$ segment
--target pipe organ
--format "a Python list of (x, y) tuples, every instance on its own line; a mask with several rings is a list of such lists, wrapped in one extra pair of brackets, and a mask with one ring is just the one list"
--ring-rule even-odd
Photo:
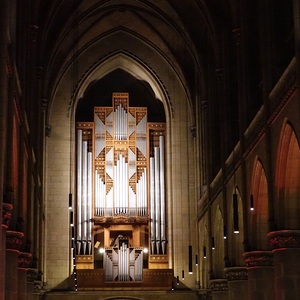
[[(167, 261), (166, 215), (165, 182), (165, 123), (148, 123), (147, 107), (129, 107), (129, 93), (113, 93), (112, 102), (112, 107), (94, 107), (94, 122), (77, 122), (76, 127), (77, 149), (76, 153), (77, 173), (76, 182), (77, 194), (76, 217), (76, 258), (80, 268), (95, 268), (97, 260), (99, 266), (105, 270), (105, 280), (110, 281), (142, 281), (143, 266), (147, 265), (148, 255), (143, 254), (143, 249), (150, 248), (149, 258), (159, 255), (164, 257), (163, 261)], [(95, 244), (100, 245), (103, 251), (102, 256), (97, 253), (98, 248), (94, 248)]]

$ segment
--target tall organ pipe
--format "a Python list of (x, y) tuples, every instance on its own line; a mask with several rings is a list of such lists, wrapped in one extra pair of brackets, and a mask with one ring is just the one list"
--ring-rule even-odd
[(81, 228), (81, 219), (82, 199), (82, 188), (81, 184), (82, 176), (82, 130), (78, 130), (77, 133), (77, 250), (79, 254), (80, 252), (80, 248), (81, 244), (80, 242), (82, 237)]
[(155, 218), (156, 228), (156, 249), (157, 253), (160, 253), (160, 248), (161, 230), (161, 216), (160, 189), (159, 190), (160, 182), (160, 175), (159, 168), (160, 170), (159, 161), (159, 148), (155, 146), (154, 151), (155, 173), (155, 212), (156, 220)]
[(162, 251), (164, 255), (165, 253), (166, 236), (165, 233), (166, 232), (165, 225), (165, 187), (164, 168), (164, 136), (160, 136), (159, 138), (159, 142), (160, 156), (159, 155), (160, 163), (160, 190), (161, 218), (161, 233), (162, 247)]
[(154, 159), (152, 156), (150, 159), (150, 221), (151, 231), (150, 235), (151, 243), (151, 253), (154, 254), (155, 252), (155, 239), (156, 235), (155, 218), (156, 218), (155, 213), (155, 191), (154, 172)]
[(88, 152), (88, 181), (87, 206), (87, 213), (86, 217), (87, 227), (87, 237), (89, 250), (88, 248), (88, 254), (91, 254), (91, 250), (92, 230), (92, 221), (91, 223), (92, 217), (92, 176), (93, 172), (92, 167), (92, 152)]
[(83, 141), (82, 158), (82, 209), (81, 214), (82, 234), (83, 254), (87, 253), (86, 252), (87, 229), (87, 224), (86, 220), (87, 212), (87, 184), (88, 186), (87, 179), (87, 173), (88, 175), (87, 168), (87, 141)]
[(124, 213), (124, 209), (125, 205), (124, 206), (125, 198), (124, 188), (125, 182), (125, 170), (124, 159), (122, 155), (120, 155), (120, 175), (121, 179), (120, 184), (120, 189), (121, 207), (121, 213)]
[(125, 159), (124, 157), (125, 167), (125, 212), (126, 214), (129, 213), (129, 163), (126, 163)]
[(115, 214), (118, 214), (118, 201), (119, 201), (117, 192), (118, 192), (117, 186), (118, 182), (118, 176), (117, 169), (118, 161), (116, 166), (115, 164), (114, 168), (113, 166), (114, 172), (114, 202), (115, 210)]
[(95, 175), (95, 214), (96, 216), (100, 215), (100, 193), (99, 182), (99, 178), (97, 170), (96, 169), (94, 173)]

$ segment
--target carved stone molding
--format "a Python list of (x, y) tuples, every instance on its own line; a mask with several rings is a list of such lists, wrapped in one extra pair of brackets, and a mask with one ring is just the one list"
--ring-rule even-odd
[(209, 283), (210, 288), (212, 291), (213, 292), (224, 292), (228, 291), (228, 283), (227, 279), (212, 279), (214, 280), (210, 280)]
[(34, 283), (32, 282), (37, 281), (38, 277), (38, 269), (34, 268), (28, 268), (27, 271), (27, 282), (29, 282)]
[(24, 234), (22, 232), (14, 231), (7, 231), (6, 234), (6, 250), (11, 250), (20, 251), (20, 250), (22, 246)]
[(12, 215), (13, 205), (8, 203), (3, 203), (2, 206), (2, 225), (6, 228), (8, 228), (9, 222), (10, 220)]
[(244, 260), (247, 268), (256, 267), (262, 267), (273, 266), (273, 253), (270, 251), (254, 251), (250, 252), (245, 252), (243, 255)]
[(44, 293), (43, 292), (43, 282), (41, 281), (34, 281), (33, 293), (36, 294)]
[(18, 256), (18, 268), (23, 269), (28, 269), (29, 265), (30, 266), (32, 259), (32, 254), (28, 252), (20, 252)]
[(246, 267), (230, 267), (224, 269), (226, 279), (229, 281), (243, 280), (247, 280), (248, 278), (248, 272)]
[(275, 231), (268, 234), (269, 243), (270, 245), (272, 250), (274, 250), (282, 248), (300, 248), (300, 230), (282, 230), (278, 231)]

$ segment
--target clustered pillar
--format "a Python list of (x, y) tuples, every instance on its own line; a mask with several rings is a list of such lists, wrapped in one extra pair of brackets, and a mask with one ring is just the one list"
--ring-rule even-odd
[(274, 273), (275, 295), (275, 300), (298, 300), (300, 293), (300, 271), (300, 230), (282, 230), (268, 233), (269, 242), (271, 246), (274, 257)]
[(230, 268), (225, 268), (225, 275), (228, 281), (228, 299), (233, 300), (238, 300), (242, 299), (244, 300), (248, 300), (248, 275), (247, 268), (245, 267), (228, 267)]
[(262, 299), (260, 300), (274, 299), (274, 278), (273, 257), (273, 253), (270, 251), (253, 251), (251, 252), (247, 252), (243, 254), (244, 260), (247, 268), (248, 274), (248, 300), (253, 300)]
[(209, 281), (210, 288), (211, 290), (212, 300), (228, 300), (228, 281), (225, 279), (214, 279)]
[(7, 230), (6, 235), (6, 257), (5, 280), (5, 300), (14, 300), (19, 299), (18, 294), (18, 257), (24, 235), (22, 232), (12, 231)]
[[(12, 204), (6, 203), (2, 203), (2, 239), (7, 242), (4, 244), (5, 254), (6, 255), (0, 256), (3, 261), (1, 262), (3, 278), (3, 286), (0, 286), (1, 293), (0, 295), (0, 299), (11, 300), (25, 300), (33, 299), (34, 287), (35, 280), (33, 283), (27, 281), (33, 276), (30, 276), (30, 271), (29, 267), (32, 261), (32, 254), (28, 252), (21, 252), (24, 236), (23, 232), (13, 231), (15, 230), (9, 230), (9, 222), (11, 218), (13, 208)], [(38, 278), (34, 275), (34, 279)], [(37, 273), (36, 269), (33, 270)]]

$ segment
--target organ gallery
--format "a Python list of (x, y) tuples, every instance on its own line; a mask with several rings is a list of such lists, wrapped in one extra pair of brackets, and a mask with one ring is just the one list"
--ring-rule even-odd
[(124, 282), (133, 281), (143, 281), (143, 269), (168, 269), (168, 256), (166, 230), (167, 224), (166, 216), (165, 175), (165, 123), (148, 122), (147, 107), (131, 107), (129, 93), (112, 93), (112, 107), (94, 106), (94, 122), (76, 122), (76, 204), (74, 208), (76, 222), (72, 231), (72, 254), (76, 262), (75, 267), (80, 275), (80, 270), (102, 268), (105, 282), (114, 281)]

